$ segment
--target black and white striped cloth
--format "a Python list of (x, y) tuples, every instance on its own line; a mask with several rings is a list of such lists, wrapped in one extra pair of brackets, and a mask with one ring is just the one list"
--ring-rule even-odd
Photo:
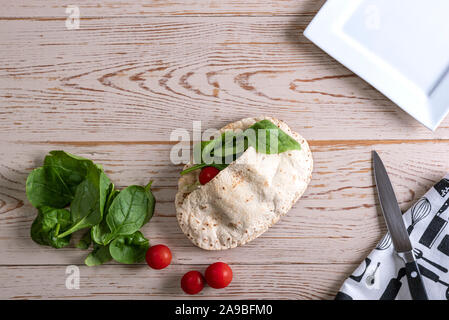
[[(430, 299), (449, 300), (449, 227), (447, 227), (449, 214), (449, 174), (433, 187), (403, 215), (404, 220), (408, 230), (418, 264)], [(344, 283), (336, 297), (337, 300), (358, 300), (362, 299), (377, 300), (402, 300), (411, 299), (405, 272), (404, 262), (395, 252), (388, 233), (364, 261)]]

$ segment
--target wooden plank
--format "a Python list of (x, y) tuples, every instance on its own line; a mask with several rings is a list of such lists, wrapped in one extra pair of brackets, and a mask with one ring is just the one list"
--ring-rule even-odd
[(103, 17), (126, 16), (162, 16), (209, 15), (248, 15), (252, 16), (293, 15), (315, 14), (322, 5), (325, 0), (271, 0), (267, 1), (249, 0), (243, 2), (236, 0), (184, 0), (180, 1), (168, 0), (163, 1), (155, 0), (138, 0), (134, 1), (110, 0), (103, 1), (79, 0), (75, 2), (55, 0), (49, 0), (36, 2), (31, 0), (21, 0), (15, 1), (1, 0), (0, 5), (2, 9), (0, 12), (0, 17), (54, 17), (65, 18), (65, 8), (69, 5), (77, 5), (80, 9), (81, 17)]
[(172, 265), (163, 270), (151, 270), (147, 266), (127, 265), (121, 265), (94, 267), (79, 266), (80, 289), (66, 289), (66, 266), (16, 266), (0, 267), (1, 299), (199, 299), (203, 298), (212, 299), (333, 299), (343, 281), (356, 266), (352, 265), (242, 265), (231, 265), (234, 275), (233, 281), (228, 288), (217, 290), (207, 287), (199, 294), (192, 297), (183, 293), (180, 287), (180, 280), (183, 274), (191, 270), (205, 271), (206, 265)]
[[(174, 262), (178, 264), (209, 263), (213, 260), (224, 259), (231, 263), (257, 264), (300, 263), (358, 263), (366, 256), (386, 230), (378, 208), (371, 168), (371, 150), (377, 149), (387, 166), (401, 206), (404, 211), (449, 170), (449, 155), (446, 151), (449, 141), (424, 141), (409, 142), (373, 141), (312, 142), (315, 165), (313, 179), (304, 196), (281, 221), (258, 239), (245, 246), (233, 250), (208, 252), (195, 247), (187, 240), (179, 229), (175, 218), (174, 199), (180, 166), (172, 165), (169, 160), (170, 145), (149, 143), (93, 143), (67, 142), (62, 144), (40, 143), (1, 143), (2, 150), (9, 150), (8, 156), (3, 158), (0, 170), (0, 253), (2, 265), (33, 264), (80, 264), (87, 253), (78, 249), (70, 248), (57, 250), (36, 245), (29, 239), (29, 228), (37, 212), (28, 203), (24, 192), (26, 176), (32, 168), (40, 165), (46, 152), (53, 149), (62, 149), (90, 158), (103, 165), (113, 182), (120, 187), (132, 184), (144, 184), (150, 179), (154, 179), (154, 192), (158, 201), (155, 216), (143, 230), (153, 244), (164, 243), (170, 246), (174, 253)], [(433, 161), (428, 161), (431, 153)]]
[[(377, 149), (387, 165), (402, 209), (406, 209), (448, 171), (449, 119), (444, 121), (436, 133), (428, 131), (369, 85), (332, 59), (302, 36), (303, 31), (325, 0), (279, 0), (263, 1), (209, 0), (155, 1), (81, 0), (76, 3), (81, 9), (81, 30), (67, 30), (65, 7), (75, 3), (57, 0), (36, 3), (30, 0), (0, 1), (0, 147), (4, 152), (0, 164), (0, 298), (17, 299), (65, 298), (102, 299), (186, 299), (178, 285), (182, 274), (191, 269), (204, 270), (209, 263), (219, 260), (231, 263), (235, 276), (232, 286), (224, 290), (205, 289), (198, 298), (237, 299), (332, 299), (343, 281), (365, 257), (386, 230), (379, 212), (371, 169), (370, 150)], [(192, 129), (192, 120), (202, 120), (203, 129), (220, 126), (241, 118), (262, 114), (272, 115), (283, 119), (310, 140), (315, 160), (313, 180), (305, 195), (281, 221), (259, 238), (244, 247), (220, 252), (207, 252), (193, 246), (177, 226), (173, 204), (180, 167), (169, 162), (170, 134), (176, 128)], [(85, 267), (82, 262), (87, 252), (75, 248), (55, 249), (37, 245), (29, 238), (29, 229), (37, 211), (29, 205), (24, 192), (26, 177), (32, 168), (40, 165), (46, 152), (52, 149), (62, 149), (91, 158), (104, 166), (111, 179), (120, 187), (155, 180), (154, 192), (158, 202), (155, 216), (143, 231), (153, 244), (165, 243), (173, 250), (173, 264), (166, 270), (154, 271), (141, 264), (128, 266), (112, 263), (96, 268)], [(70, 264), (80, 265), (81, 289), (72, 291), (65, 288), (65, 267)]]
[(346, 139), (408, 139), (411, 135), (416, 139), (449, 139), (449, 119), (445, 120), (436, 133), (429, 131), (370, 86), (305, 39), (301, 34), (311, 17), (297, 17), (245, 17), (121, 18), (107, 18), (86, 20), (80, 30), (66, 30), (63, 20), (0, 20), (0, 96), (3, 108), (0, 113), (0, 140), (14, 140), (18, 135), (22, 140), (35, 141), (58, 140), (82, 141), (99, 140), (167, 141), (174, 128), (191, 129), (193, 120), (203, 120), (203, 128), (218, 127), (244, 117), (266, 114), (288, 120), (289, 124), (310, 140)]

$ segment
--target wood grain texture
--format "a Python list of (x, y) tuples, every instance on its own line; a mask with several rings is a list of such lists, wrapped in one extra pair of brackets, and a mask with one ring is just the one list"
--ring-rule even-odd
[(0, 5), (3, 8), (0, 12), (0, 17), (5, 17), (9, 18), (14, 17), (38, 17), (65, 18), (65, 8), (69, 5), (75, 5), (79, 7), (82, 17), (100, 17), (145, 16), (186, 16), (195, 15), (220, 16), (224, 15), (229, 16), (241, 15), (250, 16), (297, 15), (308, 15), (315, 14), (317, 10), (321, 7), (325, 0), (268, 0), (264, 1), (256, 0), (247, 0), (243, 2), (238, 0), (137, 0), (133, 1), (113, 0), (98, 1), (86, 0), (69, 1), (63, 0), (49, 0), (41, 1), (19, 0), (15, 1), (1, 0)]
[[(312, 143), (315, 166), (312, 180), (306, 193), (288, 214), (277, 224), (259, 238), (245, 246), (225, 251), (204, 251), (192, 245), (179, 229), (175, 216), (174, 200), (180, 168), (168, 162), (171, 145), (111, 143), (106, 142), (93, 145), (74, 143), (55, 144), (47, 143), (25, 143), (3, 144), (4, 149), (11, 151), (12, 157), (4, 159), (0, 171), (0, 247), (1, 265), (35, 264), (81, 264), (88, 252), (72, 248), (58, 250), (33, 243), (29, 237), (29, 229), (37, 211), (29, 205), (24, 192), (26, 177), (30, 169), (40, 165), (47, 150), (62, 149), (91, 159), (102, 164), (113, 182), (119, 187), (135, 184), (146, 184), (150, 179), (154, 180), (154, 193), (157, 200), (155, 215), (151, 222), (142, 229), (153, 244), (166, 243), (175, 253), (174, 264), (207, 264), (215, 260), (222, 260), (232, 263), (254, 264), (353, 263), (361, 260), (375, 245), (385, 231), (385, 226), (379, 212), (371, 169), (371, 150), (376, 149), (386, 163), (401, 206), (404, 211), (449, 170), (449, 154), (443, 149), (447, 142), (373, 143)], [(428, 162), (429, 153), (436, 157), (433, 163)]]
[(0, 97), (4, 108), (0, 115), (0, 140), (13, 140), (18, 136), (27, 141), (60, 140), (74, 141), (107, 140), (167, 141), (174, 128), (191, 129), (193, 120), (203, 120), (203, 128), (218, 128), (227, 123), (244, 117), (267, 114), (287, 120), (291, 126), (311, 140), (354, 139), (434, 139), (449, 139), (449, 120), (444, 121), (435, 134), (429, 131), (369, 85), (321, 51), (301, 35), (311, 17), (222, 17), (146, 18), (93, 19), (85, 21), (80, 30), (66, 30), (63, 20), (0, 20)]
[(204, 273), (205, 265), (191, 265), (187, 266), (173, 265), (164, 270), (156, 271), (143, 266), (133, 265), (112, 265), (99, 268), (91, 268), (84, 266), (80, 266), (80, 288), (70, 290), (66, 288), (66, 266), (18, 266), (0, 267), (0, 280), (2, 287), (0, 298), (5, 299), (133, 299), (193, 299), (197, 300), (202, 298), (213, 299), (332, 299), (337, 292), (340, 285), (335, 279), (348, 276), (355, 265), (293, 265), (259, 266), (241, 264), (232, 266), (234, 275), (232, 285), (224, 289), (218, 290), (207, 287), (196, 296), (186, 296), (182, 291), (179, 284), (181, 278), (184, 273), (193, 269)]
[[(63, 1), (0, 0), (0, 148), (3, 152), (0, 159), (0, 298), (17, 299), (73, 298), (92, 299), (186, 299), (178, 285), (183, 272), (194, 269), (203, 271), (208, 264), (218, 260), (230, 263), (236, 277), (229, 288), (218, 291), (207, 288), (196, 298), (237, 299), (332, 299), (343, 281), (367, 255), (385, 231), (374, 188), (371, 166), (371, 150), (376, 149), (386, 164), (401, 206), (404, 211), (449, 170), (449, 118), (433, 133), (426, 129), (365, 82), (309, 42), (301, 33), (325, 0), (249, 0), (244, 2), (233, 0), (138, 0), (130, 2), (116, 0), (67, 2)], [(310, 142), (315, 162), (312, 182), (304, 196), (284, 218), (266, 233), (246, 246), (221, 252), (207, 252), (193, 246), (177, 226), (173, 201), (181, 166), (170, 163), (170, 133), (178, 127), (192, 131), (192, 120), (202, 120), (202, 129), (217, 128), (240, 118), (263, 114), (283, 119)], [(165, 243), (173, 250), (173, 264), (167, 269), (157, 273), (143, 265), (125, 266), (113, 263), (89, 269), (81, 264), (87, 252), (75, 248), (55, 249), (36, 245), (29, 237), (29, 228), (37, 212), (26, 200), (25, 181), (30, 170), (41, 165), (46, 152), (53, 149), (63, 149), (101, 163), (115, 184), (120, 187), (154, 180), (154, 191), (157, 201), (155, 216), (143, 231), (153, 244)], [(65, 267), (72, 264), (81, 266), (81, 287), (78, 291), (65, 289)], [(66, 30), (66, 5), (78, 5), (81, 12), (81, 29)]]

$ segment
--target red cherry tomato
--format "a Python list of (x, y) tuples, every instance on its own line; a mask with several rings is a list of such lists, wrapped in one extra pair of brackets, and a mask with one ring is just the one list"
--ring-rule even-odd
[(149, 248), (146, 254), (146, 261), (149, 266), (154, 269), (162, 269), (168, 266), (170, 263), (172, 259), (172, 255), (170, 250), (167, 246), (160, 244), (159, 245), (155, 245)]
[(199, 272), (197, 271), (189, 271), (182, 277), (181, 282), (181, 287), (185, 293), (193, 295), (199, 293), (204, 287), (204, 279), (203, 275)]
[(231, 283), (233, 275), (232, 271), (228, 264), (221, 262), (217, 262), (212, 264), (206, 269), (205, 273), (205, 277), (207, 282), (210, 287), (217, 289), (223, 288), (227, 286)]
[(208, 166), (210, 167), (204, 167), (201, 171), (199, 175), (199, 180), (200, 184), (204, 185), (208, 183), (211, 180), (221, 171), (217, 169), (218, 168)]

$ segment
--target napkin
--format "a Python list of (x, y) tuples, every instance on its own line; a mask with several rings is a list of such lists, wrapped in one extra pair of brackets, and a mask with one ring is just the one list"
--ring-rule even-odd
[[(447, 226), (449, 214), (449, 173), (432, 188), (404, 214), (403, 218), (409, 234), (414, 251), (429, 298), (435, 300), (449, 300), (449, 231)], [(388, 232), (363, 262), (345, 282), (336, 296), (335, 300), (411, 300), (405, 269), (404, 261), (395, 253), (389, 233)]]

